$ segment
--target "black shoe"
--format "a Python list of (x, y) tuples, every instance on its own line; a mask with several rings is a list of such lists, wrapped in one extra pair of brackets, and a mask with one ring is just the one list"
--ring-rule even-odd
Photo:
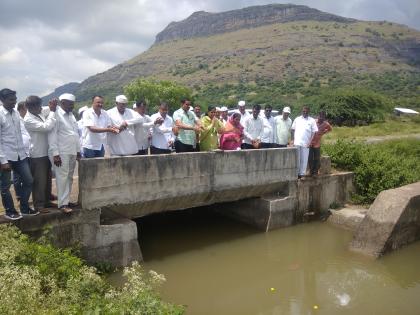
[(22, 215), (15, 211), (16, 212), (5, 213), (4, 216), (6, 219), (11, 220), (18, 220), (22, 218)]
[(28, 208), (28, 209), (24, 211), (22, 209), (21, 214), (24, 216), (35, 216), (39, 214), (40, 212), (37, 210), (33, 210), (35, 209)]
[(303, 176), (302, 175), (298, 175), (298, 179), (301, 179)]

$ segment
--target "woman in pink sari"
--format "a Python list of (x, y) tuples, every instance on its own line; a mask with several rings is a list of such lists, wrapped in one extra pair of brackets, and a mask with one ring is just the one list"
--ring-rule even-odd
[(229, 119), (225, 126), (224, 131), (220, 139), (220, 149), (225, 150), (237, 150), (241, 145), (243, 137), (243, 127), (240, 123), (241, 114), (235, 112)]

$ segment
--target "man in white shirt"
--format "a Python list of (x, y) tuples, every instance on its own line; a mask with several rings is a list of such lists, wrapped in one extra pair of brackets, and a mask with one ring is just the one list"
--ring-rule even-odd
[(281, 117), (280, 115), (275, 117), (276, 139), (277, 148), (278, 147), (287, 147), (291, 135), (291, 131), (292, 121), (289, 116), (291, 111), (289, 107), (285, 107), (284, 106)]
[(33, 178), (32, 197), (35, 210), (42, 212), (48, 212), (45, 208), (50, 206), (51, 186), (51, 164), (48, 157), (48, 132), (54, 128), (56, 120), (55, 115), (57, 104), (56, 102), (50, 102), (49, 107), (50, 111), (46, 119), (42, 114), (42, 100), (37, 96), (29, 96), (26, 100), (26, 106), (28, 111), (24, 119), (25, 127), (29, 133), (31, 138), (31, 143), (29, 155), (30, 168)]
[(245, 121), (251, 117), (253, 116), (247, 111), (246, 110), (246, 102), (242, 100), (238, 102), (238, 109), (235, 111), (237, 112), (241, 115), (241, 119), (240, 122), (243, 127), (245, 126)]
[[(5, 217), (10, 220), (17, 220), (22, 218), (22, 215), (36, 215), (40, 213), (30, 208), (28, 202), (32, 188), (33, 179), (30, 171), (28, 157), (24, 147), (21, 130), (20, 117), (18, 113), (14, 108), (17, 99), (16, 92), (9, 89), (2, 89), (0, 92), (0, 99), (3, 105), (0, 109), (0, 175), (1, 194), (3, 205), (5, 209)], [(22, 183), (22, 192), (20, 198), (20, 207), (21, 215), (16, 211), (12, 197), (10, 193), (11, 179), (11, 170), (20, 176)]]
[(96, 95), (92, 99), (92, 107), (84, 111), (83, 116), (83, 132), (82, 141), (83, 157), (87, 158), (104, 157), (105, 153), (105, 147), (107, 140), (107, 132), (112, 133), (119, 134), (119, 129), (115, 127), (112, 127), (111, 121), (106, 111), (103, 109), (104, 101), (102, 96)]
[[(20, 117), (20, 121), (22, 137), (25, 150), (26, 153), (29, 157), (29, 151), (31, 139), (29, 134), (24, 125), (24, 118), (27, 112), (26, 106), (24, 101), (22, 101), (17, 104), (17, 108), (16, 109), (18, 112)], [(20, 196), (22, 193), (22, 186), (23, 184), (21, 179), (17, 173), (12, 172), (12, 180), (14, 187), (16, 196), (18, 201), (20, 200)]]
[(313, 137), (318, 130), (316, 122), (312, 117), (309, 117), (309, 106), (304, 106), (302, 110), (302, 115), (298, 117), (294, 120), (291, 128), (292, 132), (291, 131), (293, 145), (298, 148), (298, 163), (299, 167), (298, 174), (298, 179), (302, 178), (306, 173), (309, 151), (309, 147)]
[(260, 114), (261, 106), (259, 105), (254, 105), (253, 107), (252, 116), (245, 121), (244, 132), (244, 142), (241, 147), (243, 149), (256, 149), (260, 148), (261, 138), (262, 140), (264, 129), (264, 124), (262, 118), (258, 115)]
[(161, 102), (158, 113), (152, 115), (151, 117), (152, 121), (157, 121), (158, 123), (153, 126), (152, 131), (152, 141), (150, 149), (152, 154), (171, 154), (171, 148), (174, 142), (173, 126), (174, 126), (173, 120), (168, 114), (168, 106), (165, 102)]
[[(85, 127), (84, 128), (83, 118), (84, 113), (88, 108), (88, 106), (82, 106), (82, 107), (78, 109), (78, 116), (79, 120), (77, 121), (79, 138), (81, 148), (82, 148), (83, 134)], [(81, 156), (84, 157), (84, 153), (82, 149), (81, 152)]]
[(263, 121), (263, 129), (264, 129), (262, 138), (261, 139), (261, 148), (272, 148), (276, 147), (275, 144), (275, 140), (276, 136), (275, 133), (276, 131), (274, 118), (271, 114), (272, 110), (272, 106), (270, 105), (266, 105), (264, 111), (264, 115), (261, 116)]
[(70, 203), (70, 198), (73, 180), (73, 176), (76, 163), (76, 160), (80, 160), (80, 146), (77, 122), (72, 112), (74, 108), (75, 96), (69, 93), (65, 93), (59, 96), (60, 104), (56, 111), (56, 123), (54, 127), (48, 135), (49, 151), (49, 155), (52, 162), (56, 177), (56, 181), (58, 200), (58, 208), (65, 213), (70, 213), (74, 204)]
[(135, 125), (135, 131), (136, 139), (138, 147), (138, 151), (137, 155), (147, 155), (150, 144), (151, 132), (151, 128), (156, 122), (152, 120), (150, 116), (146, 114), (146, 106), (147, 108), (146, 101), (142, 100), (137, 102), (133, 105), (133, 109), (143, 118), (144, 122), (140, 124)]
[(135, 134), (135, 125), (139, 124), (143, 124), (144, 120), (138, 113), (131, 109), (127, 108), (128, 99), (123, 95), (116, 96), (116, 106), (109, 110), (107, 112), (112, 124), (120, 130), (119, 134), (110, 133), (107, 140), (111, 156), (116, 156), (135, 155), (138, 151), (138, 147)]

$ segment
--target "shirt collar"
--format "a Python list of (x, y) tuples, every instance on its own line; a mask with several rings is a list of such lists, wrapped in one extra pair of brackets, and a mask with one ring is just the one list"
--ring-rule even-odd
[(13, 112), (17, 111), (13, 108), (11, 112), (7, 110), (4, 106), (1, 106), (0, 108), (2, 112), (6, 115), (9, 114), (13, 114)]

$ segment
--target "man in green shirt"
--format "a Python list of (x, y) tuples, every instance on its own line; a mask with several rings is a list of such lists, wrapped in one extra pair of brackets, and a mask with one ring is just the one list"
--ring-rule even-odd
[(178, 134), (175, 143), (175, 149), (177, 153), (184, 152), (193, 152), (196, 150), (194, 148), (196, 144), (196, 133), (199, 133), (202, 128), (199, 121), (194, 114), (194, 113), (189, 110), (191, 102), (187, 99), (181, 99), (181, 108), (174, 112), (173, 117)]

